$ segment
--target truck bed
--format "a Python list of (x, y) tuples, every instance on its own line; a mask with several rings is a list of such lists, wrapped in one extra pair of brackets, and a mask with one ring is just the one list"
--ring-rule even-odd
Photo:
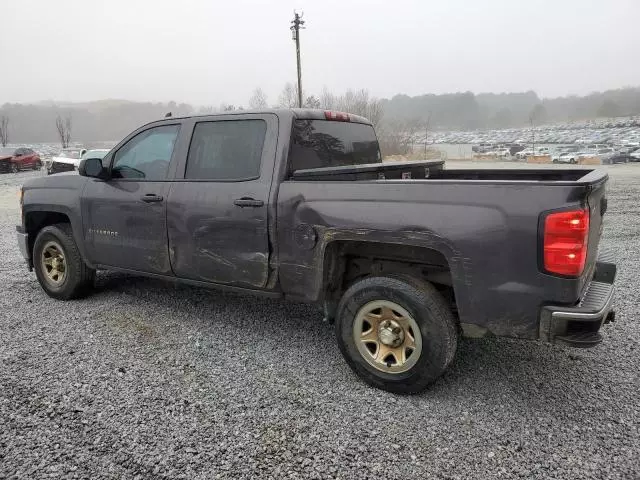
[(590, 183), (598, 177), (604, 178), (604, 174), (592, 168), (575, 169), (571, 168), (562, 168), (546, 169), (542, 168), (512, 169), (445, 169), (443, 160), (433, 160), (429, 161), (381, 163), (371, 164), (298, 170), (292, 173), (292, 180), (303, 181), (344, 181), (391, 180), (424, 180), (435, 181), (440, 180), (457, 181), (461, 180), (474, 181), (505, 182), (556, 182), (580, 184), (585, 183)]

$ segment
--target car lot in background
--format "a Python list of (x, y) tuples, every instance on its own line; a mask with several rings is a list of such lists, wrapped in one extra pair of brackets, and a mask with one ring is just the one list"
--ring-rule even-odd
[(85, 148), (64, 148), (55, 156), (50, 160), (45, 163), (47, 174), (53, 174), (68, 171), (76, 170), (82, 157), (87, 151)]
[(0, 147), (0, 173), (12, 172), (16, 173), (22, 170), (35, 170), (40, 168), (42, 164), (40, 157), (36, 152), (29, 148), (23, 147)]

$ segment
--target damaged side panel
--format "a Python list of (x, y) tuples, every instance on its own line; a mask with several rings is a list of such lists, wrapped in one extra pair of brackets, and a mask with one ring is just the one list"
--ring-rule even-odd
[(537, 225), (539, 212), (565, 204), (571, 192), (564, 188), (538, 186), (534, 189), (520, 189), (511, 185), (472, 184), (365, 182), (318, 182), (286, 181), (281, 184), (278, 199), (278, 221), (277, 230), (280, 261), (279, 279), (284, 294), (309, 301), (321, 301), (325, 292), (325, 256), (335, 242), (367, 242), (383, 244), (392, 257), (394, 247), (413, 246), (437, 251), (445, 258), (449, 269), (461, 323), (475, 325), (497, 335), (536, 338), (540, 303), (542, 297), (571, 303), (577, 296), (577, 291), (568, 284), (562, 285), (563, 279), (550, 279), (539, 274), (537, 263)]

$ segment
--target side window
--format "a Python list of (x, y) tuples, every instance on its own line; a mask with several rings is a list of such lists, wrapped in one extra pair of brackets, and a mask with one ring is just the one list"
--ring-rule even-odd
[(185, 175), (185, 179), (216, 180), (248, 180), (258, 178), (260, 174), (261, 158), (266, 132), (266, 121), (257, 119), (255, 120), (239, 120), (200, 122), (196, 124), (190, 145)]
[(165, 179), (179, 130), (179, 125), (163, 125), (143, 131), (131, 139), (115, 153), (111, 175), (115, 178), (124, 178), (148, 180), (161, 180)]

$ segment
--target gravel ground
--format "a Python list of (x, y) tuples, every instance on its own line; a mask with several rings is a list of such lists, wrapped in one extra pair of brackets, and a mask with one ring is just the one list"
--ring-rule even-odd
[(24, 266), (13, 235), (17, 220), (16, 187), (34, 172), (0, 177), (0, 478), (389, 478), (508, 478), (640, 478), (639, 329), (637, 321), (640, 262), (640, 165), (610, 167), (609, 210), (604, 238), (618, 252), (617, 322), (605, 328), (605, 342), (597, 348), (584, 351), (505, 339), (463, 340), (452, 369), (425, 394), (405, 398), (368, 388), (353, 375), (340, 356), (331, 328), (312, 307), (164, 284), (158, 281), (101, 273), (96, 294), (85, 300), (63, 303), (48, 298)]

